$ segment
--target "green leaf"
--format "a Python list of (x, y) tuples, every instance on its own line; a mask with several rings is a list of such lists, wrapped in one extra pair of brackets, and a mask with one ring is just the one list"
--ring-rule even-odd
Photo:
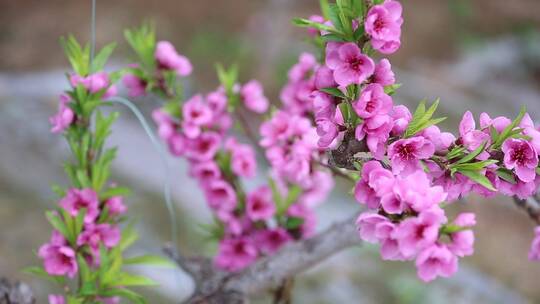
[(502, 168), (500, 168), (495, 171), (495, 172), (499, 177), (508, 182), (512, 184), (516, 184), (517, 182), (514, 175), (510, 170)]
[(146, 304), (147, 302), (142, 296), (135, 292), (128, 289), (122, 288), (114, 288), (116, 289), (112, 289), (106, 290), (100, 293), (101, 296), (106, 297), (111, 297), (118, 296), (125, 299), (137, 304)]
[(391, 85), (388, 85), (384, 87), (384, 92), (389, 95), (394, 95), (397, 90), (398, 89), (403, 85), (401, 84), (395, 84)]
[(140, 256), (128, 258), (124, 260), (124, 264), (129, 265), (136, 265), (141, 264), (146, 265), (161, 266), (171, 268), (176, 268), (176, 264), (170, 260), (166, 258), (160, 256), (154, 255), (143, 255), (141, 256)]
[(131, 286), (158, 286), (159, 284), (153, 280), (149, 278), (140, 275), (136, 275), (125, 272), (119, 272), (115, 277), (113, 283), (112, 281), (113, 286), (126, 286), (124, 287)]
[(135, 230), (134, 231), (133, 223), (131, 223), (123, 230), (121, 240), (118, 246), (119, 247), (121, 251), (123, 251), (133, 244), (138, 238), (138, 236)]
[(325, 88), (318, 90), (324, 92), (333, 96), (345, 99), (347, 98), (343, 92), (337, 88)]
[(472, 163), (454, 164), (450, 165), (450, 168), (454, 170), (455, 171), (463, 170), (467, 170), (478, 171), (490, 165), (498, 163), (498, 160), (488, 160), (484, 161), (476, 162)]
[(117, 196), (127, 196), (131, 194), (131, 190), (129, 188), (125, 187), (112, 187), (103, 191), (100, 195), (100, 199), (103, 200), (109, 199), (109, 198)]
[(330, 15), (329, 9), (330, 11), (328, 0), (319, 0), (320, 6), (321, 11), (324, 18), (324, 19), (328, 20), (330, 19), (329, 15)]
[(484, 142), (476, 149), (472, 152), (462, 158), (455, 163), (458, 164), (459, 164), (468, 162), (476, 158), (485, 148), (487, 144), (487, 140), (486, 142)]
[(330, 32), (336, 34), (342, 34), (334, 28), (330, 26), (326, 25), (306, 19), (302, 18), (294, 18), (292, 21), (293, 25), (295, 25), (301, 27), (305, 27), (314, 28), (318, 30), (323, 31)]
[(304, 223), (304, 219), (303, 218), (293, 217), (289, 217), (286, 222), (285, 225), (286, 229), (290, 230), (294, 230), (299, 228)]
[(282, 209), (277, 212), (278, 214), (282, 214), (286, 212), (286, 211), (291, 205), (297, 201), (301, 194), (302, 194), (303, 190), (300, 186), (296, 185), (292, 185), (289, 189), (283, 205), (280, 206)]
[(446, 158), (449, 160), (463, 156), (465, 151), (467, 149), (461, 146), (455, 146), (446, 156)]
[(98, 53), (94, 58), (92, 62), (91, 72), (97, 72), (103, 70), (104, 66), (106, 63), (108, 59), (116, 47), (116, 43), (110, 43), (101, 49)]
[(29, 274), (58, 284), (63, 285), (65, 281), (65, 277), (61, 276), (54, 276), (50, 275), (40, 266), (30, 266), (32, 267), (27, 267), (22, 270), (23, 273)]
[(469, 230), (471, 229), (471, 227), (455, 225), (453, 224), (445, 224), (439, 229), (440, 234), (451, 234), (462, 231)]
[(514, 134), (513, 132), (516, 127), (521, 123), (521, 121), (526, 113), (526, 108), (522, 107), (520, 112), (516, 119), (501, 132), (497, 139), (493, 144), (492, 147), (493, 149), (497, 149), (501, 146), (503, 142)]
[[(276, 206), (276, 210), (283, 212), (284, 212), (284, 208), (283, 207), (285, 204), (284, 199), (281, 194), (276, 183), (275, 182), (272, 178), (269, 178), (269, 183), (272, 193), (272, 197), (274, 202)], [(279, 211), (277, 215), (280, 215)]]
[(51, 225), (67, 239), (69, 240), (73, 238), (71, 238), (71, 234), (67, 228), (65, 224), (58, 216), (54, 211), (47, 211), (45, 214), (47, 219)]
[(431, 119), (436, 110), (439, 104), (439, 99), (437, 99), (426, 111), (425, 105), (425, 101), (421, 101), (415, 112), (411, 121), (405, 133), (404, 137), (410, 137), (433, 125), (435, 125), (441, 122), (447, 118), (441, 118)]
[[(67, 304), (83, 304), (84, 302), (84, 298), (75, 297), (71, 296), (68, 296), (67, 299)], [(83, 287), (84, 289), (84, 286)]]
[(486, 176), (477, 171), (462, 170), (458, 170), (458, 172), (464, 175), (469, 178), (473, 181), (483, 186), (489, 190), (493, 191), (497, 191), (497, 189), (493, 187), (493, 186), (489, 180)]
[(537, 167), (536, 170), (536, 174), (540, 175), (540, 167)]

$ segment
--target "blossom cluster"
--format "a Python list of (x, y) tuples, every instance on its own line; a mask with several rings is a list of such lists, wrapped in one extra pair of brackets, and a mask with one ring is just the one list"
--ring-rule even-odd
[[(457, 271), (457, 259), (473, 253), (474, 234), (471, 229), (475, 224), (475, 214), (464, 212), (452, 220), (448, 219), (444, 207), (450, 203), (471, 193), (475, 193), (488, 197), (499, 193), (524, 199), (536, 193), (540, 184), (539, 156), (540, 133), (538, 128), (523, 110), (515, 121), (505, 117), (491, 118), (486, 112), (479, 116), (480, 125), (477, 129), (473, 114), (466, 111), (459, 126), (459, 136), (441, 130), (435, 125), (444, 119), (432, 118), (439, 101), (427, 109), (425, 103), (421, 103), (413, 115), (404, 105), (395, 105), (392, 96), (399, 86), (388, 58), (375, 59), (376, 51), (384, 55), (393, 53), (401, 46), (402, 7), (398, 1), (386, 0), (369, 5), (365, 14), (358, 18), (357, 12), (352, 12), (348, 21), (317, 16), (297, 21), (298, 25), (310, 27), (311, 34), (322, 43), (323, 56), (321, 64), (313, 63), (314, 69), (313, 91), (308, 95), (312, 100), (315, 121), (317, 125), (318, 145), (328, 151), (347, 145), (350, 139), (365, 146), (364, 150), (349, 153), (365, 152), (367, 156), (360, 158), (349, 155), (360, 172), (354, 191), (355, 198), (370, 209), (358, 217), (357, 224), (360, 236), (364, 241), (381, 243), (381, 257), (387, 260), (416, 260), (418, 275), (423, 281), (430, 281), (439, 276), (448, 277)], [(531, 247), (530, 259), (539, 259), (538, 236)], [(347, 7), (327, 7), (347, 16)]]
[[(270, 120), (262, 124), (260, 146), (264, 148), (271, 167), (270, 183), (247, 191), (242, 183), (243, 179), (252, 179), (257, 175), (256, 146), (260, 143), (243, 144), (232, 135), (233, 120), (246, 111), (261, 114), (268, 112), (270, 104), (261, 84), (254, 79), (241, 85), (237, 83), (236, 75), (224, 71), (220, 72), (221, 87), (205, 95), (197, 94), (182, 102), (175, 96), (167, 96), (166, 92), (171, 92), (170, 87), (160, 87), (161, 93), (143, 85), (160, 81), (155, 79), (156, 73), (141, 71), (141, 63), (132, 65), (135, 69), (123, 78), (124, 83), (128, 88), (130, 97), (150, 92), (166, 97), (167, 102), (165, 106), (154, 111), (152, 116), (158, 127), (158, 134), (173, 155), (185, 158), (189, 163), (189, 174), (197, 180), (214, 215), (215, 223), (212, 229), (219, 243), (218, 250), (214, 260), (216, 266), (227, 271), (239, 271), (256, 261), (258, 257), (272, 254), (289, 241), (310, 236), (315, 229), (315, 217), (312, 207), (321, 202), (332, 187), (332, 179), (328, 172), (317, 170), (315, 163), (320, 161), (320, 149), (317, 145), (315, 128), (308, 116), (312, 111), (310, 100), (302, 98), (300, 91), (313, 82), (313, 70), (316, 59), (311, 55), (306, 55), (290, 70), (290, 82), (283, 90), (283, 109), (274, 111)], [(160, 48), (169, 42), (156, 42), (154, 56), (154, 70), (167, 68), (162, 62), (175, 61), (171, 58), (186, 58), (167, 46), (168, 53), (162, 52)], [(310, 86), (304, 92), (312, 92)], [(176, 76), (186, 76), (190, 73), (182, 74)]]

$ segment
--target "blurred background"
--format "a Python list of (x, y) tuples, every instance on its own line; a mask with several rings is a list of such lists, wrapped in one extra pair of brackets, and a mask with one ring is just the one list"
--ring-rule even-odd
[[(0, 275), (28, 282), (38, 295), (38, 303), (45, 303), (46, 293), (55, 291), (55, 287), (20, 272), (23, 267), (39, 263), (34, 253), (49, 237), (50, 230), (43, 211), (57, 203), (49, 185), (66, 183), (61, 164), (69, 152), (61, 137), (49, 134), (48, 116), (56, 111), (57, 96), (67, 85), (64, 74), (69, 69), (58, 42), (60, 36), (72, 33), (80, 40), (88, 41), (90, 34), (90, 0), (65, 1), (0, 0)], [(413, 106), (420, 100), (441, 97), (440, 113), (451, 118), (442, 126), (455, 132), (462, 113), (468, 108), (477, 115), (483, 111), (514, 116), (518, 113), (520, 105), (526, 105), (533, 118), (540, 119), (540, 3), (536, 0), (403, 0), (405, 22), (401, 50), (390, 58), (399, 82), (404, 84), (393, 101)], [(500, 197), (484, 200), (474, 196), (451, 206), (453, 212), (472, 210), (478, 213), (476, 255), (462, 260), (459, 273), (453, 278), (425, 285), (416, 280), (413, 264), (382, 262), (375, 247), (354, 248), (338, 254), (306, 273), (299, 275), (293, 297), (296, 303), (540, 303), (540, 264), (527, 261), (527, 253), (533, 234), (534, 224), (508, 199)], [(310, 45), (304, 42), (305, 30), (292, 27), (290, 20), (297, 16), (307, 17), (318, 12), (318, 0), (243, 0), (217, 1), (131, 0), (101, 1), (97, 0), (97, 47), (112, 41), (120, 42), (110, 66), (126, 64), (131, 53), (123, 39), (123, 30), (149, 20), (155, 23), (159, 38), (172, 41), (179, 51), (190, 58), (195, 68), (188, 85), (190, 92), (210, 90), (217, 86), (213, 63), (240, 63), (242, 82), (256, 77), (265, 84), (266, 94), (278, 105), (280, 87), (286, 82), (286, 72), (301, 52), (310, 50)], [(161, 194), (163, 175), (158, 156), (131, 113), (123, 111), (110, 142), (121, 147), (114, 169), (116, 181), (135, 189), (128, 200), (131, 216), (138, 218), (141, 240), (134, 251), (160, 253), (162, 244), (170, 239), (168, 218)], [(177, 204), (181, 250), (194, 254), (212, 254), (213, 247), (203, 241), (204, 234), (198, 225), (209, 220), (209, 214), (197, 185), (187, 177), (185, 162), (172, 159), (174, 199)], [(192, 286), (188, 277), (176, 270), (137, 268), (162, 283), (160, 288), (151, 290), (141, 289), (154, 303), (176, 303), (188, 294)], [(339, 179), (336, 188), (328, 202), (320, 207), (319, 230), (358, 211), (358, 206), (348, 195), (351, 185)], [(155, 105), (149, 101), (136, 100), (147, 115)], [(258, 303), (267, 303), (267, 298), (253, 299)]]

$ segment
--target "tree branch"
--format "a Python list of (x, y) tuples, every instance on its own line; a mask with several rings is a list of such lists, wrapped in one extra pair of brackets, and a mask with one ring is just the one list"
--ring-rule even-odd
[[(168, 247), (164, 251), (184, 269), (194, 277), (197, 287), (193, 295), (187, 302), (192, 303), (245, 303), (247, 297), (278, 286), (285, 280), (310, 268), (335, 253), (352, 246), (361, 244), (356, 232), (354, 217), (332, 225), (332, 226), (314, 237), (287, 245), (274, 255), (261, 259), (241, 273), (229, 274), (214, 269), (210, 260), (205, 258), (187, 258), (177, 255)], [(203, 270), (200, 273), (197, 269)]]

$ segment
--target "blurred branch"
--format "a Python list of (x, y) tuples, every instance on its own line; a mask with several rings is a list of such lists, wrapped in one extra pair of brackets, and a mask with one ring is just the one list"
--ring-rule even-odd
[(197, 286), (193, 295), (187, 302), (192, 303), (244, 303), (249, 295), (254, 295), (269, 289), (277, 287), (289, 278), (310, 268), (335, 253), (352, 246), (362, 244), (357, 235), (353, 217), (335, 224), (314, 237), (287, 245), (274, 255), (261, 259), (241, 273), (235, 274), (228, 274), (214, 269), (210, 260), (203, 258), (186, 258), (174, 254), (170, 247), (165, 249), (167, 254), (188, 272), (192, 274)]
[(532, 220), (538, 225), (540, 225), (540, 201), (537, 193), (535, 195), (530, 197), (526, 199), (521, 199), (516, 197), (512, 197), (515, 203), (519, 208), (524, 209)]

